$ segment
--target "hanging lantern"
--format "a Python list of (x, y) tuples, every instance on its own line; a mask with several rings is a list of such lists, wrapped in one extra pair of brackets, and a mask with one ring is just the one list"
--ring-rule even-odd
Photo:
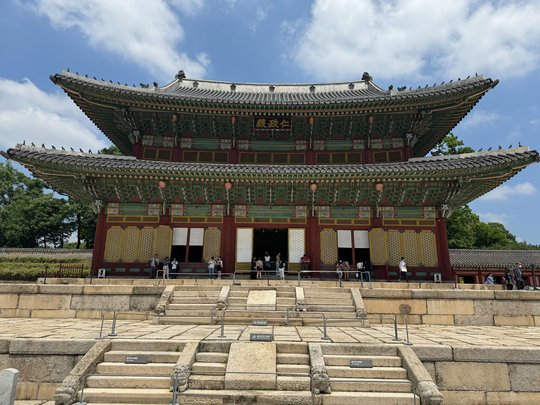
[(313, 126), (314, 124), (315, 118), (313, 117), (309, 117), (308, 121), (310, 126)]
[(375, 183), (375, 188), (377, 192), (381, 193), (384, 187), (384, 184), (382, 183), (377, 183), (376, 185)]
[(310, 185), (310, 189), (313, 193), (317, 191), (318, 187), (318, 184), (316, 183), (311, 183)]
[(163, 190), (166, 186), (166, 182), (162, 180), (158, 182), (158, 184), (159, 188)]
[(231, 182), (227, 181), (224, 185), (225, 188), (228, 192), (231, 188), (232, 190), (233, 184)]
[(231, 124), (234, 126), (237, 122), (237, 118), (238, 117), (234, 116), (232, 117), (231, 118)]

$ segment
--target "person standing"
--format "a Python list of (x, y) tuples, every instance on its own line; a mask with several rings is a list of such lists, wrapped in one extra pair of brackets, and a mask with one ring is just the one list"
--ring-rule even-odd
[(341, 279), (343, 275), (343, 263), (340, 259), (336, 265), (336, 272), (338, 279), (342, 280)]
[(157, 253), (155, 253), (153, 257), (149, 260), (150, 272), (150, 277), (151, 279), (156, 278), (157, 274), (157, 267), (159, 266), (160, 262), (159, 257)]
[(279, 276), (279, 271), (281, 263), (281, 258), (280, 253), (278, 253), (275, 258), (275, 264), (276, 276), (280, 277)]
[(215, 268), (215, 261), (214, 256), (211, 256), (210, 260), (208, 262), (208, 268), (209, 278), (214, 278)]
[(255, 263), (256, 273), (256, 279), (260, 280), (261, 279), (262, 279), (263, 262), (260, 258), (257, 258)]
[(279, 276), (281, 280), (285, 280), (286, 263), (284, 262), (280, 262), (279, 272)]
[(408, 282), (407, 275), (407, 268), (406, 263), (404, 257), (401, 257), (401, 259), (399, 263), (399, 273), (400, 273), (399, 277), (399, 281), (401, 281), (403, 279), (407, 282)]
[(495, 284), (494, 277), (493, 278), (493, 273), (489, 273), (487, 277), (486, 276), (485, 284), (487, 285), (491, 285)]
[[(300, 260), (301, 266), (301, 271), (309, 271), (310, 260), (308, 256), (304, 253)], [(301, 272), (301, 277), (306, 277), (308, 276), (307, 272), (306, 274), (302, 274)]]
[(270, 263), (271, 258), (270, 254), (267, 252), (265, 252), (264, 257), (264, 270), (271, 270), (271, 261)]
[(221, 279), (221, 275), (223, 268), (223, 262), (221, 257), (218, 257), (216, 261), (216, 268), (218, 279)]
[(344, 278), (347, 282), (349, 279), (350, 266), (348, 262), (349, 261), (343, 261), (342, 265)]
[(166, 258), (163, 261), (163, 279), (169, 279), (169, 269), (170, 261), (168, 257), (164, 257)]
[(178, 262), (175, 257), (173, 259), (170, 264), (171, 268), (170, 278), (172, 279), (176, 279), (177, 278), (178, 266)]

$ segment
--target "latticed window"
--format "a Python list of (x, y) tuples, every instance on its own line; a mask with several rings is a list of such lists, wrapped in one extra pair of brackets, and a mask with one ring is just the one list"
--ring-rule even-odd
[(172, 204), (171, 207), (171, 215), (174, 216), (184, 216), (185, 214), (185, 208), (184, 204)]
[(213, 204), (215, 205), (211, 205), (210, 215), (213, 216), (223, 216), (224, 208), (225, 207), (221, 204)]
[(395, 207), (381, 207), (381, 213), (383, 218), (395, 218), (396, 216), (396, 212)]
[(319, 218), (329, 218), (331, 217), (330, 206), (318, 206), (317, 209), (318, 214)]
[(147, 204), (147, 215), (150, 216), (156, 216), (160, 214), (160, 212), (161, 204), (149, 203), (151, 204)]
[(296, 206), (295, 208), (295, 212), (294, 214), (295, 218), (305, 218), (307, 214), (306, 206)]
[(236, 205), (234, 211), (235, 217), (243, 217), (243, 218), (247, 217), (248, 214), (247, 205)]
[(107, 208), (107, 214), (110, 215), (119, 215), (120, 213), (120, 203), (108, 203)]
[(435, 207), (423, 207), (423, 218), (428, 219), (432, 219), (436, 218), (436, 212)]
[(358, 218), (370, 218), (371, 214), (371, 207), (369, 206), (359, 206), (358, 209)]

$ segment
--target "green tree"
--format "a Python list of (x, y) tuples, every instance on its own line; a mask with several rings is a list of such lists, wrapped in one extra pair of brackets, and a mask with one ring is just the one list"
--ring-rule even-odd
[(471, 147), (463, 145), (465, 143), (452, 133), (450, 133), (443, 138), (435, 147), (433, 151), (439, 154), (446, 155), (452, 155), (465, 153), (469, 153), (476, 152)]
[(75, 222), (76, 242), (73, 248), (80, 249), (81, 247), (88, 248), (93, 248), (95, 235), (96, 223), (96, 215), (92, 208), (91, 203), (81, 202), (70, 198), (69, 202), (73, 209), (75, 214)]
[(447, 231), (449, 248), (456, 249), (471, 249), (475, 247), (476, 241), (476, 228), (480, 222), (480, 218), (467, 206), (455, 208), (447, 222)]

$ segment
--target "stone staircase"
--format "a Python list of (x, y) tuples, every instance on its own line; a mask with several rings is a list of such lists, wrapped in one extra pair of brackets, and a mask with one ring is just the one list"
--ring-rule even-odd
[[(332, 405), (360, 404), (367, 405), (384, 403), (398, 405), (409, 405), (413, 402), (412, 384), (408, 377), (407, 371), (402, 365), (402, 361), (398, 354), (396, 346), (386, 345), (354, 345), (322, 344), (321, 347), (330, 382), (332, 393), (328, 395), (323, 395), (323, 405)], [(350, 368), (350, 360), (367, 360), (372, 362), (373, 368)], [(421, 402), (417, 396), (417, 403)]]
[[(172, 395), (170, 391), (171, 382), (171, 375), (185, 343), (166, 341), (112, 341), (111, 349), (105, 353), (103, 361), (97, 365), (95, 373), (87, 378), (85, 387), (79, 394), (81, 401), (94, 404), (119, 403), (125, 404), (129, 403), (146, 404), (166, 404), (170, 403)], [(148, 364), (125, 364), (126, 358), (146, 356), (148, 360)]]
[(221, 286), (176, 286), (170, 301), (165, 311), (165, 315), (159, 318), (159, 324), (211, 324), (211, 311), (215, 306), (221, 290)]
[[(298, 326), (302, 325), (302, 320), (297, 317), (294, 310), (296, 299), (294, 287), (271, 286), (267, 287), (254, 287), (232, 286), (229, 293), (225, 322), (227, 324), (249, 325), (254, 320), (264, 320), (268, 322), (268, 325), (286, 325), (287, 308), (291, 308), (289, 325)], [(276, 292), (275, 303), (271, 305), (265, 304), (249, 304), (248, 299), (250, 292), (263, 292), (266, 291)], [(218, 318), (221, 318), (222, 312), (218, 310)]]
[[(313, 287), (309, 288), (304, 288), (306, 311), (299, 313), (304, 325), (322, 325), (321, 311), (329, 319), (355, 319), (357, 316), (350, 288), (329, 287), (325, 288)], [(348, 326), (361, 326), (360, 320), (357, 323), (348, 321), (344, 322), (334, 321), (329, 321), (328, 326), (335, 326), (341, 325)]]
[[(303, 405), (311, 405), (309, 356), (306, 342), (289, 342), (275, 343), (275, 357), (270, 358), (271, 362), (275, 362), (276, 375), (268, 374), (264, 376), (235, 374), (230, 372), (228, 363), (230, 354), (231, 342), (224, 342), (202, 341), (199, 347), (189, 380), (189, 388), (178, 396), (178, 404), (242, 404)], [(245, 381), (229, 382), (229, 389), (226, 380), (235, 377)], [(249, 369), (249, 362), (245, 362), (243, 358), (237, 359), (237, 364), (245, 364)], [(254, 361), (253, 366), (258, 370), (259, 363)], [(253, 350), (254, 357), (260, 351)], [(296, 375), (290, 377), (291, 372)], [(248, 386), (241, 388), (243, 384)], [(257, 379), (262, 376), (262, 380)], [(213, 375), (204, 375), (208, 373)]]

